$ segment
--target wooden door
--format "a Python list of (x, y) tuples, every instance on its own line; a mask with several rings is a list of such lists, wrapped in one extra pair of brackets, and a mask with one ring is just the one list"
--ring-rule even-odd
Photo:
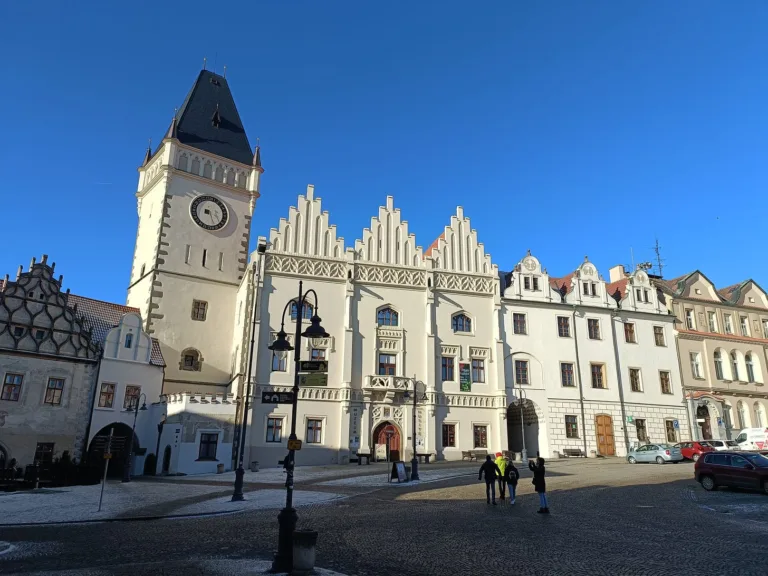
[(598, 415), (596, 418), (596, 429), (598, 453), (604, 456), (615, 456), (615, 443), (612, 419), (609, 415)]
[(400, 461), (400, 437), (399, 432), (395, 426), (391, 424), (387, 424), (380, 427), (378, 433), (377, 444), (382, 445), (387, 445), (387, 434), (389, 433), (391, 437), (389, 442), (390, 456), (390, 461)]

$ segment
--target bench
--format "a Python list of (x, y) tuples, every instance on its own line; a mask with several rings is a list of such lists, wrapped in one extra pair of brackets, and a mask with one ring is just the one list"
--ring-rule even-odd
[(567, 457), (586, 457), (586, 455), (581, 448), (567, 448), (562, 450), (563, 455)]
[(417, 453), (416, 455), (419, 461), (425, 464), (429, 464), (430, 463), (430, 459), (433, 455), (430, 453)]
[(360, 451), (356, 452), (357, 461), (358, 465), (362, 465), (362, 459), (364, 458), (366, 461), (366, 465), (370, 465), (371, 454), (368, 452), (367, 452)]
[(484, 457), (488, 454), (487, 450), (471, 450), (469, 451), (462, 451), (462, 460), (467, 459), (470, 461), (474, 460), (477, 461), (480, 457)]

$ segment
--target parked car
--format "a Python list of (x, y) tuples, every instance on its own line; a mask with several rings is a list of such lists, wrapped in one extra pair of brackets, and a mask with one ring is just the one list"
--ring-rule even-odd
[(768, 449), (768, 428), (747, 428), (741, 430), (739, 434), (735, 439), (741, 450), (759, 450)]
[(706, 491), (714, 490), (720, 486), (758, 490), (768, 495), (768, 457), (758, 453), (736, 452), (728, 452), (708, 453), (698, 460), (694, 467), (695, 478)]
[(659, 464), (664, 464), (668, 462), (681, 462), (684, 458), (680, 449), (668, 444), (650, 444), (631, 449), (627, 457), (627, 461), (631, 464), (642, 462), (655, 462)]
[(700, 442), (701, 444), (710, 446), (717, 451), (736, 451), (740, 450), (740, 446), (736, 441), (732, 440), (708, 440)]
[(705, 441), (700, 442), (682, 442), (675, 444), (675, 447), (680, 449), (684, 458), (691, 460), (695, 462), (699, 460), (701, 454), (716, 451), (713, 447), (706, 445)]

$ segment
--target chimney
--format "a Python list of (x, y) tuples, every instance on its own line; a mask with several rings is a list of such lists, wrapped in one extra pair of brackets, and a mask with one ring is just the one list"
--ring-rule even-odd
[(627, 277), (627, 273), (623, 265), (617, 265), (609, 269), (609, 282), (611, 283), (616, 282)]

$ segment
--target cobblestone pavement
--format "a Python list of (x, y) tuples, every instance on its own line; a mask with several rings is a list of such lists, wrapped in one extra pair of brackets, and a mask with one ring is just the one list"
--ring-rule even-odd
[[(628, 465), (619, 460), (554, 462), (547, 468), (551, 515), (537, 515), (538, 499), (532, 488), (528, 471), (523, 471), (516, 506), (486, 505), (483, 485), (470, 475), (412, 487), (386, 488), (360, 493), (342, 501), (298, 509), (300, 526), (319, 530), (317, 565), (349, 575), (372, 576), (386, 575), (507, 574), (541, 575), (710, 574), (768, 574), (768, 496), (728, 491), (706, 493), (692, 479), (693, 465)], [(11, 541), (17, 548), (0, 557), (0, 574), (64, 574), (63, 569), (73, 574), (161, 574), (189, 576), (206, 573), (204, 558), (269, 558), (276, 541), (276, 509), (220, 517), (48, 528), (0, 529), (0, 540)]]

